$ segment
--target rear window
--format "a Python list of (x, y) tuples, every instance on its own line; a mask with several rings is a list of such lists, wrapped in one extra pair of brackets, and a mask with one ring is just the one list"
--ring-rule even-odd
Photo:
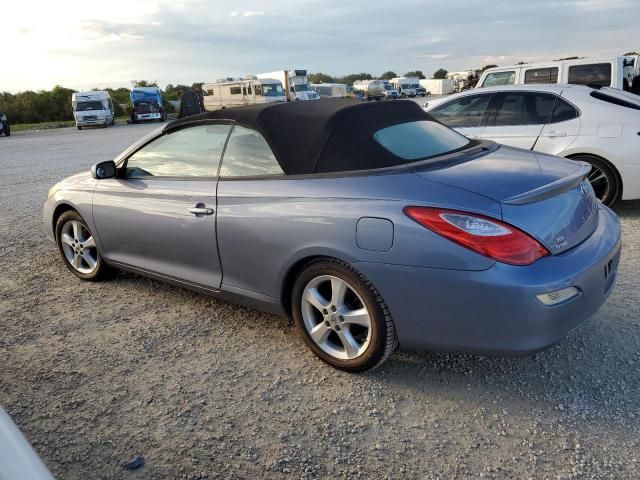
[(616, 95), (612, 95), (599, 90), (595, 90), (590, 93), (591, 97), (613, 104), (637, 110), (640, 110), (640, 98), (637, 99), (633, 98), (624, 98), (624, 96), (629, 95), (624, 92), (616, 92)]
[(374, 140), (394, 155), (406, 160), (417, 160), (444, 154), (467, 146), (470, 142), (466, 137), (437, 122), (425, 120), (404, 123), (381, 129), (374, 134)]
[(568, 84), (593, 85), (607, 87), (611, 85), (612, 68), (610, 63), (603, 63), (597, 64), (574, 65), (569, 67), (568, 72)]

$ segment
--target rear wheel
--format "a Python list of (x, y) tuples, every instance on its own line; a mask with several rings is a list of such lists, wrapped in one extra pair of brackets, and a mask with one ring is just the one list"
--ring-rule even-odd
[(85, 280), (95, 281), (104, 278), (110, 271), (109, 267), (105, 264), (99, 252), (94, 238), (85, 221), (78, 212), (71, 210), (61, 214), (56, 223), (56, 241), (65, 265), (78, 277)]
[(351, 372), (361, 372), (373, 369), (382, 364), (391, 354), (397, 345), (394, 323), (384, 302), (371, 283), (347, 264), (334, 260), (322, 260), (310, 264), (298, 277), (293, 287), (292, 300), (292, 309), (294, 321), (305, 343), (320, 359), (336, 368)]
[(620, 199), (622, 186), (617, 173), (614, 168), (601, 158), (591, 155), (585, 155), (570, 157), (574, 160), (579, 160), (589, 163), (592, 167), (588, 177), (597, 198), (604, 204), (608, 206), (612, 206)]
[(4, 130), (5, 136), (10, 136), (10, 127), (9, 125), (5, 125)]

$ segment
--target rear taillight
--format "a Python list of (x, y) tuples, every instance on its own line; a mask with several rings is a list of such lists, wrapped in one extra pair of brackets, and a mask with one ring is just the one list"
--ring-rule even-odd
[(533, 238), (515, 227), (495, 219), (472, 213), (454, 210), (425, 207), (410, 206), (404, 208), (404, 213), (410, 218), (432, 231), (460, 245), (497, 261), (513, 265), (528, 265), (549, 254), (548, 250)]

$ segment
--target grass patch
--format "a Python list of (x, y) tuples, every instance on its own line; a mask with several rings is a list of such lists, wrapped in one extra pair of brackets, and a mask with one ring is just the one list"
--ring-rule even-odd
[(53, 122), (45, 122), (29, 124), (14, 124), (10, 125), (11, 133), (29, 130), (53, 129), (56, 128), (71, 127), (75, 125), (75, 121), (57, 121)]

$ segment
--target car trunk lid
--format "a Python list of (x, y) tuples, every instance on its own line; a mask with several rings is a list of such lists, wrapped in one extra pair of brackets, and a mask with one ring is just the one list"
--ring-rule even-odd
[(598, 202), (590, 185), (585, 178), (591, 167), (583, 162), (576, 162), (534, 152), (506, 147), (501, 147), (492, 152), (461, 163), (446, 165), (439, 168), (437, 164), (414, 170), (418, 176), (479, 194), (500, 202), (502, 211), (502, 220), (519, 228), (537, 239), (554, 255), (576, 246), (586, 239), (595, 231), (598, 221)]

